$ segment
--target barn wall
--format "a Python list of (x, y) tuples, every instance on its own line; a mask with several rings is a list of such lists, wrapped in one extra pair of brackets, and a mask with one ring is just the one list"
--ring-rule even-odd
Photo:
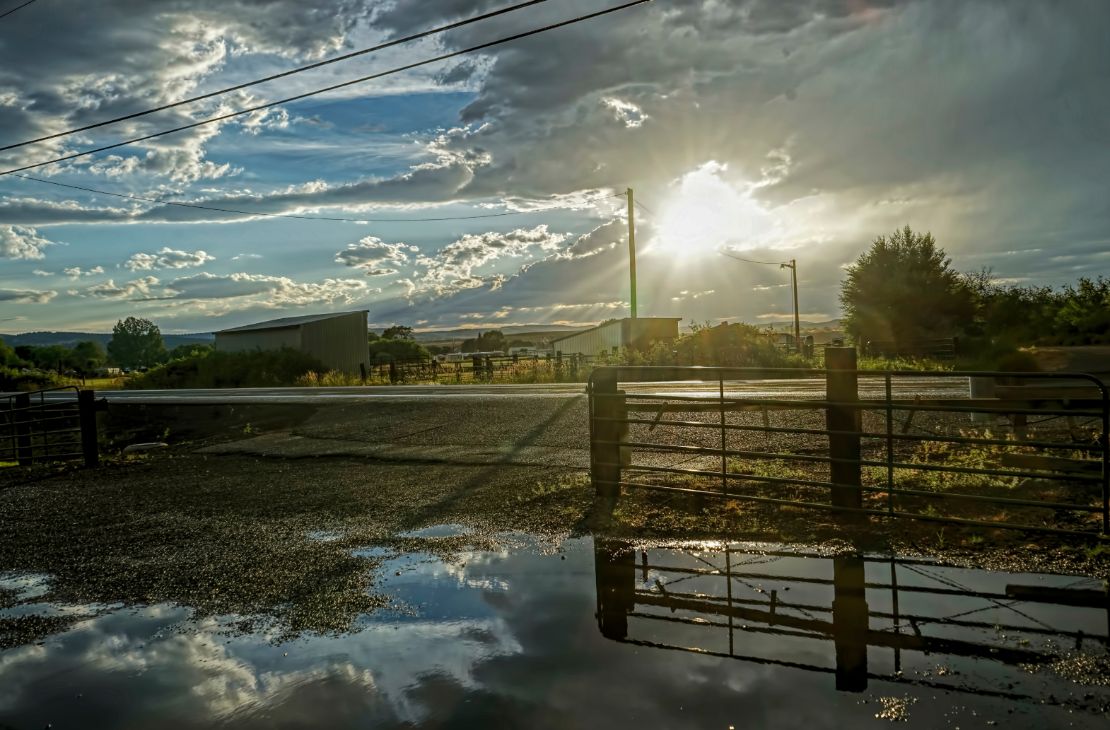
[(367, 312), (354, 312), (343, 315), (306, 323), (301, 325), (302, 335), (301, 347), (308, 353), (319, 359), (330, 369), (353, 374), (360, 374), (360, 366), (368, 363)]
[(296, 326), (282, 328), (237, 332), (215, 333), (215, 350), (223, 352), (237, 352), (261, 350), (274, 350), (286, 347), (301, 349), (301, 328)]
[(613, 347), (622, 347), (622, 321), (615, 321), (554, 342), (552, 346), (556, 352), (561, 352), (565, 355), (577, 354), (594, 357), (604, 353), (611, 353)]

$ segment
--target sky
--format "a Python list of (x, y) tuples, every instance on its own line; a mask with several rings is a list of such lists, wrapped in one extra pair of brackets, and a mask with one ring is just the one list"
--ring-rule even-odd
[[(815, 322), (836, 318), (843, 270), (878, 236), (905, 225), (932, 232), (959, 271), (989, 269), (1005, 283), (1058, 286), (1110, 271), (1110, 52), (1110, 2), (1006, 0), (654, 0), (609, 15), (208, 125), (24, 171), (0, 176), (0, 331), (107, 331), (123, 316), (147, 317), (167, 333), (206, 332), (282, 316), (365, 309), (374, 328), (403, 323), (421, 330), (539, 324), (581, 326), (629, 313), (626, 188), (635, 189), (639, 315), (683, 317), (684, 323), (781, 322), (792, 314), (788, 272), (773, 263), (797, 259), (801, 318)], [(213, 91), (513, 4), (510, 0), (100, 0), (38, 0), (0, 19), (0, 147), (57, 133)], [(350, 60), (105, 127), (0, 152), (0, 173), (388, 70), (620, 4), (622, 0), (549, 0), (510, 13)], [(236, 213), (166, 205), (163, 200), (200, 205)], [(736, 261), (721, 250), (771, 265)]]

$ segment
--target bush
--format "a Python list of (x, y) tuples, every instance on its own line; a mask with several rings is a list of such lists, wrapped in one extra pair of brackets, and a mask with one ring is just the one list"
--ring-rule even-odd
[(68, 383), (55, 373), (39, 370), (19, 370), (7, 367), (0, 367), (0, 391), (31, 391), (62, 386)]
[(804, 359), (784, 352), (758, 328), (744, 324), (722, 324), (714, 327), (705, 326), (697, 327), (689, 334), (681, 336), (671, 343), (656, 343), (645, 353), (627, 353), (623, 357), (627, 364), (686, 365), (736, 367), (804, 368), (810, 366)]
[(289, 348), (277, 350), (238, 352), (209, 352), (167, 363), (130, 379), (124, 386), (128, 389), (221, 388), (248, 387), (276, 387), (293, 385), (308, 372), (323, 372), (327, 369), (315, 358), (303, 352)]

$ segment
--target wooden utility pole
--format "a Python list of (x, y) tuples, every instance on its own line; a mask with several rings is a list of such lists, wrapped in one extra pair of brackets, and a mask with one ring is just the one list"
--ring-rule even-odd
[(793, 301), (794, 330), (795, 350), (798, 354), (802, 352), (800, 333), (800, 329), (798, 295), (797, 270), (796, 259), (791, 259), (789, 263), (785, 263), (780, 266), (791, 269)]
[(636, 319), (637, 313), (636, 256), (634, 213), (634, 200), (632, 188), (627, 188), (627, 207), (628, 231), (630, 286), (630, 302), (631, 318)]

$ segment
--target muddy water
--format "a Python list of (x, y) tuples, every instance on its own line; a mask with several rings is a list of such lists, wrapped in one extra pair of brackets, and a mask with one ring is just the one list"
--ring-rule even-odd
[[(389, 608), (361, 618), (354, 632), (274, 643), (264, 634), (237, 631), (237, 617), (196, 617), (187, 606), (61, 606), (49, 603), (49, 576), (2, 576), (0, 620), (17, 616), (77, 617), (76, 623), (0, 651), (0, 728), (528, 727), (533, 728), (602, 727), (854, 727), (904, 721), (914, 727), (1105, 727), (1110, 698), (1107, 655), (1108, 612), (1105, 585), (1085, 577), (985, 572), (881, 556), (806, 556), (783, 546), (700, 544), (644, 551), (624, 544), (573, 538), (556, 547), (519, 535), (505, 535), (498, 551), (465, 551), (450, 560), (368, 546), (373, 555), (386, 555), (376, 586), (395, 598)], [(431, 541), (458, 533), (450, 525), (409, 535)]]

